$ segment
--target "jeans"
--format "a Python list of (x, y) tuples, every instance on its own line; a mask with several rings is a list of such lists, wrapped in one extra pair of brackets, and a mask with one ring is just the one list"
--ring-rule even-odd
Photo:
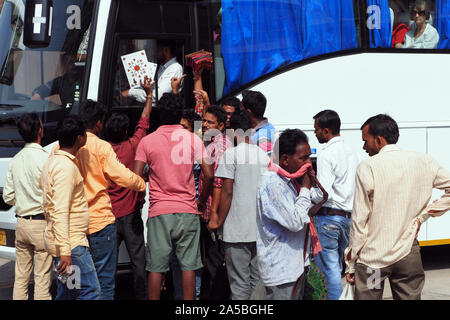
[[(173, 295), (173, 300), (183, 300), (182, 276), (182, 273), (180, 265), (175, 253), (175, 250), (172, 250), (170, 260), (174, 290)], [(199, 300), (200, 296), (202, 269), (197, 269), (199, 270), (195, 270), (195, 300)]]
[(110, 224), (103, 229), (95, 233), (88, 235), (87, 236), (91, 250), (92, 257), (100, 284), (101, 290), (100, 300), (114, 300), (115, 280), (117, 253), (116, 242), (117, 232), (115, 224)]
[[(71, 256), (73, 269), (71, 274), (64, 285), (59, 279), (57, 282), (57, 291), (56, 300), (98, 300), (100, 296), (100, 285), (92, 258), (88, 247), (82, 246), (78, 246), (71, 251)], [(54, 259), (56, 267), (60, 262), (60, 257)]]
[(135, 298), (138, 300), (145, 300), (147, 292), (147, 282), (148, 276), (145, 267), (146, 260), (145, 255), (145, 246), (143, 232), (143, 222), (141, 216), (141, 211), (138, 210), (130, 214), (116, 219), (117, 235), (117, 251), (122, 241), (125, 241), (126, 247), (131, 261), (133, 277), (133, 283)]
[(318, 215), (314, 217), (314, 223), (317, 230), (319, 240), (322, 247), (322, 250), (315, 259), (317, 265), (325, 275), (327, 281), (328, 291), (328, 300), (338, 300), (342, 292), (342, 284), (341, 280), (342, 276), (342, 270), (344, 258), (344, 251), (347, 247), (349, 242), (349, 232), (351, 219), (336, 215), (332, 216), (324, 215)]

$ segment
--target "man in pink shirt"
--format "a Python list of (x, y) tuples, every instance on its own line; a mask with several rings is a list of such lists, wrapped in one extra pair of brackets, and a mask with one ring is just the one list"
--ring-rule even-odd
[[(184, 106), (183, 98), (179, 95), (171, 93), (165, 93), (158, 102), (161, 126), (153, 133), (144, 138), (140, 143), (137, 150), (133, 171), (137, 174), (142, 176), (145, 165), (149, 165), (149, 218), (147, 222), (147, 242), (148, 254), (147, 271), (149, 271), (148, 292), (149, 299), (157, 301), (160, 297), (160, 291), (163, 273), (169, 271), (169, 261), (173, 245), (182, 270), (183, 294), (183, 300), (193, 300), (195, 296), (195, 270), (202, 267), (199, 244), (200, 234), (200, 225), (199, 216), (205, 209), (207, 199), (212, 187), (213, 169), (201, 139), (181, 126), (180, 122)], [(199, 161), (204, 177), (204, 188), (197, 202), (193, 172), (194, 161)]]

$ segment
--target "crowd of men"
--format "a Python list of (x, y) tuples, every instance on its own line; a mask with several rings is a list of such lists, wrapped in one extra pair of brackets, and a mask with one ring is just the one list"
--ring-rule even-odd
[[(317, 158), (317, 176), (311, 162), (311, 149), (306, 134), (298, 129), (286, 129), (275, 139), (275, 129), (264, 116), (267, 102), (263, 94), (256, 91), (243, 91), (242, 100), (231, 98), (211, 107), (206, 93), (201, 87), (201, 74), (194, 74), (196, 101), (204, 107), (200, 113), (186, 107), (180, 88), (182, 76), (170, 78), (172, 92), (163, 93), (154, 103), (153, 82), (147, 78), (141, 85), (145, 93), (145, 105), (133, 135), (128, 133), (129, 119), (125, 114), (114, 114), (107, 119), (108, 107), (98, 102), (87, 100), (81, 105), (79, 115), (70, 115), (59, 121), (57, 129), (58, 144), (49, 155), (42, 147), (43, 125), (36, 113), (24, 114), (16, 124), (27, 145), (11, 160), (3, 193), (4, 202), (16, 206), (17, 223), (14, 299), (27, 299), (30, 275), (34, 265), (35, 299), (51, 299), (50, 291), (52, 264), (58, 274), (56, 299), (114, 300), (118, 246), (124, 241), (131, 260), (135, 299), (160, 299), (162, 282), (170, 269), (174, 284), (174, 299), (220, 299), (247, 300), (255, 297), (255, 290), (261, 285), (264, 299), (299, 299), (312, 258), (325, 275), (329, 299), (339, 299), (342, 292), (343, 265), (346, 261), (345, 279), (355, 286), (355, 299), (382, 299), (384, 279), (389, 279), (395, 299), (420, 299), (424, 277), (417, 237), (420, 226), (431, 216), (440, 216), (450, 208), (450, 173), (428, 155), (404, 150), (398, 147), (399, 130), (395, 120), (385, 114), (369, 118), (361, 127), (364, 148), (370, 157), (360, 162), (355, 152), (340, 135), (341, 122), (338, 113), (325, 109), (312, 118), (318, 142), (324, 145)], [(153, 104), (158, 105), (160, 127), (147, 136)], [(147, 183), (149, 198), (146, 243), (141, 212)], [(444, 190), (444, 196), (428, 206), (433, 187)], [(368, 278), (379, 271), (379, 286), (370, 284)], [(318, 211), (311, 215), (311, 207), (317, 207)]]

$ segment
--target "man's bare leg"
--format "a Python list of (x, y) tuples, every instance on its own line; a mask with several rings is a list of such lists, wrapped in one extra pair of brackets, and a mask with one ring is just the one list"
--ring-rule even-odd
[(186, 300), (194, 300), (195, 298), (195, 271), (182, 271), (182, 279), (183, 295), (183, 299)]
[(154, 272), (150, 272), (148, 278), (148, 300), (160, 300), (161, 287), (163, 274), (162, 273)]

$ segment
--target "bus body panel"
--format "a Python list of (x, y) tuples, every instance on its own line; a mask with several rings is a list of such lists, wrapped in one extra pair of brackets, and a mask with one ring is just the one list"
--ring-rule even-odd
[[(401, 148), (430, 154), (445, 168), (450, 169), (450, 158), (447, 146), (450, 135), (450, 109), (448, 105), (450, 93), (446, 86), (450, 72), (450, 54), (432, 54), (420, 53), (414, 54), (364, 53), (333, 58), (312, 63), (290, 70), (259, 83), (250, 89), (262, 92), (267, 98), (266, 116), (279, 132), (287, 128), (300, 128), (308, 135), (311, 147), (319, 155), (322, 148), (314, 135), (313, 116), (323, 109), (333, 109), (339, 114), (342, 124), (341, 134), (357, 153), (361, 160), (369, 157), (362, 148), (363, 144), (360, 127), (370, 117), (380, 113), (387, 113), (397, 121), (400, 129), (400, 138), (398, 144)], [(429, 219), (419, 232), (420, 245), (450, 243), (450, 215), (444, 214), (443, 216)], [(434, 190), (430, 202), (434, 201), (444, 193), (439, 190)]]

